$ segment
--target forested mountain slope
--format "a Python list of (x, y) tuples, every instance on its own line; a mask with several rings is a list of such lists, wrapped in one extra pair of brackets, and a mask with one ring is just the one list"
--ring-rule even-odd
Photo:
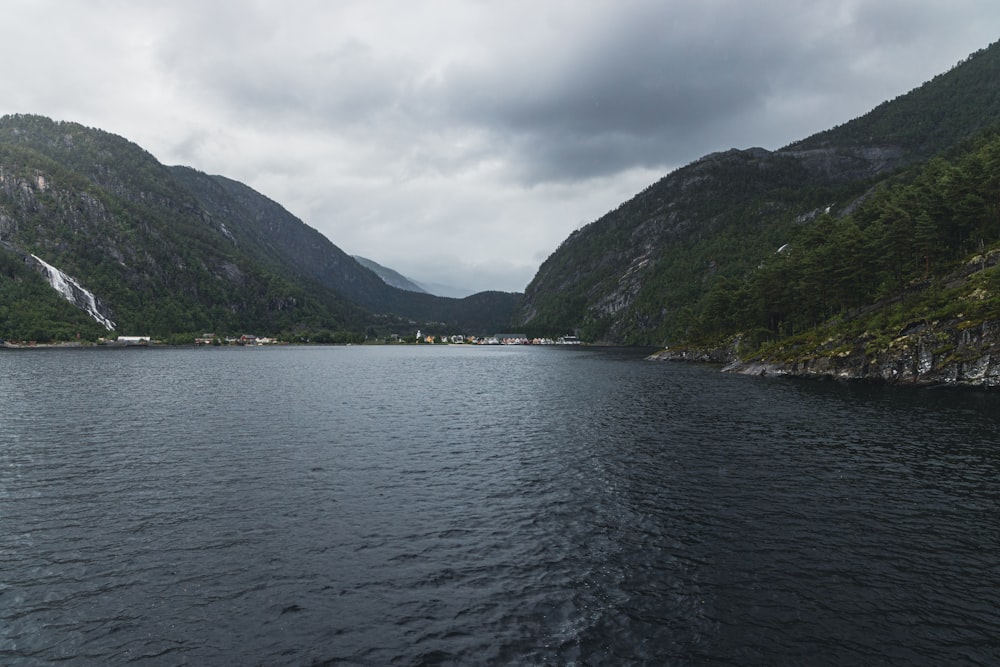
[(119, 332), (162, 336), (203, 331), (266, 333), (324, 331), (364, 333), (411, 332), (412, 322), (446, 323), (455, 328), (487, 331), (506, 327), (519, 295), (487, 293), (465, 300), (442, 299), (391, 288), (317, 232), (262, 195), (235, 181), (182, 167), (166, 167), (137, 145), (107, 132), (36, 116), (17, 115), (0, 118), (0, 319), (0, 338), (59, 339), (77, 335), (89, 338), (105, 330), (78, 312), (69, 314), (56, 291), (38, 289), (46, 284), (38, 272), (23, 272), (23, 266), (53, 265), (95, 295), (101, 311)]
[(945, 74), (855, 120), (774, 152), (762, 149), (734, 150), (710, 155), (672, 173), (596, 221), (573, 233), (543, 264), (528, 287), (519, 317), (521, 328), (546, 334), (572, 330), (591, 341), (658, 345), (706, 338), (717, 326), (706, 309), (713, 287), (744, 279), (792, 238), (797, 228), (807, 226), (826, 212), (836, 217), (851, 212), (872, 188), (1000, 122), (1000, 47), (995, 45), (977, 52)]

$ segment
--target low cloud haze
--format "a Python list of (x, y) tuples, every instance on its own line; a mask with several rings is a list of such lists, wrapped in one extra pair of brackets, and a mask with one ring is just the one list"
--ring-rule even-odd
[(1000, 37), (1000, 6), (991, 1), (957, 0), (948, 3), (881, 0), (747, 3), (741, 0), (480, 2), (292, 1), (284, 3), (6, 0), (0, 52), (8, 66), (0, 83), (0, 113), (35, 113), (105, 129), (137, 142), (166, 164), (185, 164), (242, 181), (280, 203), (350, 254), (363, 255), (421, 282), (513, 291), (523, 290), (540, 264), (574, 229), (599, 217), (673, 169), (713, 151), (758, 146), (774, 149), (845, 121), (932, 78)]

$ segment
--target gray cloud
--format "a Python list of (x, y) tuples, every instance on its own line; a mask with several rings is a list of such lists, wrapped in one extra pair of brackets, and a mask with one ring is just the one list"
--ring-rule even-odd
[[(577, 19), (555, 48), (529, 42), (524, 53), (469, 66), (457, 65), (443, 84), (451, 120), (491, 128), (526, 180), (574, 180), (613, 173), (630, 166), (665, 167), (695, 159), (707, 151), (756, 143), (789, 142), (846, 119), (834, 115), (844, 107), (844, 97), (864, 100), (850, 110), (859, 114), (880, 99), (863, 93), (877, 93), (885, 79), (879, 71), (896, 51), (927, 45), (926, 36), (954, 19), (955, 8), (883, 3), (770, 3), (714, 2), (688, 3), (632, 2)], [(876, 56), (869, 66), (864, 59)]]

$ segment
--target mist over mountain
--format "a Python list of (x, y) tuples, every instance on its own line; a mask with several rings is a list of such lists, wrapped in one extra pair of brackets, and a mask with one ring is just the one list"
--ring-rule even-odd
[(383, 266), (372, 260), (356, 255), (351, 255), (355, 260), (363, 266), (374, 272), (388, 285), (404, 290), (421, 293), (430, 293), (425, 289), (418, 284), (393, 269)]
[(428, 292), (439, 296), (453, 298), (464, 298), (474, 293), (472, 289), (446, 284), (431, 282), (420, 282), (419, 285)]
[(419, 281), (411, 279), (390, 268), (384, 266), (370, 259), (355, 255), (354, 259), (377, 274), (382, 280), (391, 286), (410, 291), (432, 294), (437, 296), (444, 297), (462, 299), (475, 294), (475, 290), (456, 286), (430, 282)]

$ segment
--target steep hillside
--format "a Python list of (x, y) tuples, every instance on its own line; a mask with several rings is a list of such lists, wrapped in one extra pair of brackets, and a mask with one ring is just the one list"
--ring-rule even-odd
[(683, 336), (696, 319), (702, 299), (716, 279), (743, 275), (787, 240), (795, 221), (808, 218), (829, 207), (844, 207), (868, 187), (872, 177), (885, 169), (892, 159), (891, 153), (857, 151), (842, 155), (844, 163), (835, 180), (825, 176), (827, 162), (757, 149), (712, 154), (668, 176), (597, 221), (573, 233), (542, 265), (526, 292), (520, 320), (526, 327), (548, 333), (575, 329), (585, 339), (631, 344), (657, 344)]
[(0, 119), (0, 239), (11, 248), (32, 254), (76, 278), (87, 289), (100, 297), (119, 332), (163, 335), (202, 330), (238, 331), (243, 330), (283, 331), (302, 323), (322, 328), (361, 329), (365, 321), (364, 311), (331, 293), (317, 293), (240, 252), (218, 226), (204, 216), (197, 200), (172, 177), (171, 172), (140, 148), (116, 136), (70, 123), (55, 123), (45, 118), (20, 116)]
[[(479, 301), (440, 300), (391, 288), (319, 234), (272, 201), (237, 182), (180, 167), (167, 168), (135, 144), (109, 133), (35, 116), (18, 116), (0, 118), (0, 251), (7, 265), (20, 262), (46, 272), (45, 265), (76, 280), (82, 293), (94, 294), (105, 318), (115, 323), (116, 332), (164, 335), (199, 331), (279, 333), (296, 331), (409, 332), (414, 322), (447, 322), (457, 327), (504, 328), (517, 301), (516, 295), (486, 295)], [(9, 310), (35, 280), (8, 272), (9, 283), (0, 284), (0, 293), (11, 297), (0, 306), (19, 315), (1, 336), (23, 337), (15, 328), (63, 339), (76, 326), (56, 326), (50, 317), (34, 317), (30, 309)]]
[(376, 314), (397, 316), (423, 323), (425, 331), (434, 332), (446, 329), (485, 333), (507, 328), (521, 299), (518, 293), (484, 292), (462, 299), (445, 298), (401, 289), (388, 285), (373, 272), (342, 251), (317, 231), (303, 223), (279, 205), (243, 184), (221, 176), (210, 176), (185, 167), (175, 167), (170, 170), (196, 198), (203, 211), (212, 222), (229, 233), (234, 244), (265, 265), (278, 267), (310, 285), (331, 291)]
[(575, 329), (586, 340), (657, 345), (701, 336), (707, 297), (718, 281), (741, 279), (790, 240), (794, 229), (827, 211), (837, 216), (852, 210), (860, 198), (876, 184), (1000, 121), (1000, 48), (996, 45), (978, 52), (947, 73), (853, 121), (775, 152), (760, 149), (736, 150), (710, 155), (674, 172), (593, 223), (575, 232), (545, 261), (527, 289), (518, 319), (521, 328), (546, 334)]

